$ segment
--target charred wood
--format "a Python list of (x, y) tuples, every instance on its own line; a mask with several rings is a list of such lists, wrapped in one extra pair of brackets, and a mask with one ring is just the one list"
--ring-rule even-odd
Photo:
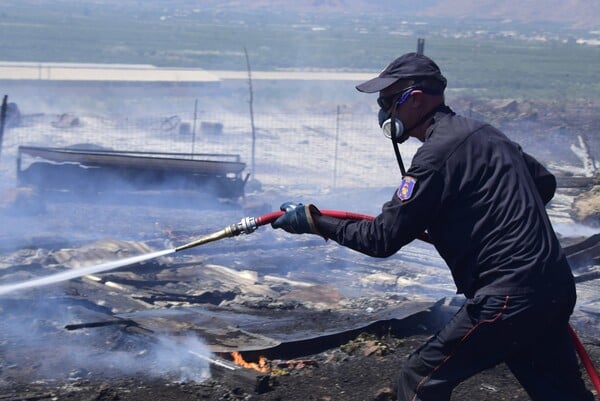
[(600, 234), (596, 234), (578, 243), (565, 247), (564, 251), (570, 264), (574, 269), (594, 263), (600, 258)]
[(155, 304), (157, 302), (183, 302), (191, 304), (208, 304), (219, 305), (222, 301), (234, 299), (237, 294), (232, 291), (220, 292), (222, 291), (207, 291), (199, 295), (194, 295), (171, 293), (163, 293), (147, 296), (133, 296), (134, 299), (138, 299), (151, 304)]
[(54, 393), (46, 393), (44, 394), (25, 394), (19, 395), (15, 394), (1, 395), (0, 400), (21, 401), (30, 401), (47, 399), (56, 397)]
[(211, 363), (211, 377), (216, 380), (231, 388), (240, 389), (247, 393), (253, 393), (262, 394), (268, 392), (272, 387), (272, 382), (274, 379), (268, 374), (262, 373), (241, 367), (236, 365), (233, 369), (225, 367), (228, 362), (226, 360), (219, 358), (224, 363)]
[(66, 325), (64, 328), (69, 331), (87, 328), (105, 327), (107, 326), (120, 325), (128, 327), (131, 326), (140, 326), (135, 321), (127, 319), (121, 319), (117, 320), (98, 322), (93, 322), (89, 323), (73, 324)]

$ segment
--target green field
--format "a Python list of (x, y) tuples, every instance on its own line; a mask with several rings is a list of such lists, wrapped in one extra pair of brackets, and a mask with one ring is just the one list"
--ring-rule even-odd
[[(296, 69), (323, 69), (361, 71), (379, 71), (396, 56), (415, 49), (418, 36), (426, 39), (426, 53), (438, 61), (450, 82), (450, 88), (465, 88), (468, 95), (487, 97), (503, 97), (560, 99), (577, 98), (600, 99), (600, 82), (599, 78), (600, 46), (581, 45), (574, 42), (577, 33), (567, 33), (558, 26), (550, 28), (523, 25), (507, 27), (493, 21), (453, 21), (426, 20), (427, 24), (415, 25), (408, 17), (400, 18), (396, 15), (337, 16), (289, 15), (283, 12), (261, 13), (216, 11), (209, 9), (169, 9), (140, 2), (127, 2), (123, 5), (84, 4), (57, 2), (51, 6), (10, 1), (0, 5), (0, 61), (123, 63), (153, 64), (159, 66), (246, 70), (244, 48), (248, 50), (253, 70)], [(530, 35), (554, 28), (561, 36), (560, 40), (534, 41), (486, 34), (457, 38), (447, 33), (474, 32), (483, 28), (489, 32), (509, 28)]]

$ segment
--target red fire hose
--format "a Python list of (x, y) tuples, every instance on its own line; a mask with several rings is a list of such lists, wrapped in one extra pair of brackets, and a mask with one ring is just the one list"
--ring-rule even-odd
[[(175, 248), (176, 252), (221, 239), (223, 238), (236, 236), (242, 234), (249, 234), (255, 231), (258, 227), (269, 224), (273, 222), (286, 212), (280, 211), (276, 211), (257, 217), (247, 217), (243, 219), (238, 223), (228, 226), (224, 229), (206, 236), (184, 245)], [(569, 330), (576, 350), (598, 394), (600, 394), (600, 379), (598, 373), (585, 349), (577, 335), (569, 324)], [(374, 220), (373, 216), (334, 210), (319, 210), (322, 214), (327, 216), (341, 219), (360, 220)], [(425, 232), (417, 237), (424, 242), (431, 243), (430, 237)]]
[[(341, 219), (360, 220), (374, 220), (373, 216), (349, 212), (345, 211), (333, 210), (320, 210), (321, 214), (327, 216)], [(256, 218), (256, 222), (257, 226), (260, 226), (274, 222), (278, 218), (286, 212), (280, 211), (276, 211), (278, 212), (273, 212), (260, 216)], [(431, 243), (429, 237), (426, 233), (422, 233), (417, 238), (425, 242)]]
[[(570, 324), (568, 327), (575, 349), (591, 380), (598, 394), (600, 394), (600, 377), (581, 341)], [(342, 219), (361, 220), (374, 220), (374, 216), (353, 213), (344, 211), (328, 210), (320, 210), (323, 215)], [(257, 226), (268, 225), (286, 212), (281, 211), (266, 214), (256, 218), (256, 222)], [(431, 240), (427, 234), (428, 233), (422, 233), (418, 238), (425, 242), (431, 243)]]
[[(341, 219), (360, 220), (372, 220), (375, 218), (372, 216), (366, 215), (344, 211), (332, 210), (319, 210), (324, 215)], [(280, 211), (276, 211), (269, 213), (265, 214), (256, 218), (256, 222), (257, 226), (260, 226), (272, 223), (286, 212)]]
[(596, 390), (597, 394), (600, 394), (600, 378), (597, 371), (594, 366), (590, 358), (581, 341), (570, 324), (568, 327), (573, 343), (578, 354)]

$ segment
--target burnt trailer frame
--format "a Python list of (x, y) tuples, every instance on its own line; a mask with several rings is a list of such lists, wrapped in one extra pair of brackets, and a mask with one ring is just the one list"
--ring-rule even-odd
[[(17, 178), (19, 185), (30, 186), (42, 191), (68, 191), (88, 194), (105, 193), (117, 191), (178, 190), (199, 190), (207, 194), (220, 198), (234, 199), (244, 196), (244, 187), (250, 175), (241, 176), (246, 166), (238, 154), (186, 153), (123, 151), (69, 147), (62, 148), (52, 147), (19, 146), (17, 161)], [(33, 160), (27, 166), (23, 160), (27, 156)]]

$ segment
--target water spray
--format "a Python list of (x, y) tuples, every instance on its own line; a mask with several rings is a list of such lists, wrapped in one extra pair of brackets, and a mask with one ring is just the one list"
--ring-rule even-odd
[(102, 272), (137, 263), (163, 256), (175, 252), (175, 249), (167, 249), (146, 254), (134, 256), (129, 258), (104, 263), (65, 271), (51, 275), (30, 280), (18, 283), (4, 285), (0, 286), (0, 295), (6, 294), (14, 291), (44, 286), (57, 283), (84, 276)]
[[(54, 284), (72, 279), (103, 272), (164, 256), (225, 238), (233, 237), (242, 234), (249, 234), (255, 231), (258, 227), (269, 224), (285, 213), (282, 211), (277, 211), (257, 217), (246, 217), (239, 222), (226, 227), (223, 229), (178, 247), (136, 256), (128, 258), (70, 270), (43, 277), (37, 278), (22, 282), (4, 285), (0, 285), (0, 295), (2, 295), (21, 290), (39, 287)], [(352, 219), (356, 220), (367, 219), (373, 219), (373, 217), (349, 212), (325, 210), (322, 214), (343, 219)]]

